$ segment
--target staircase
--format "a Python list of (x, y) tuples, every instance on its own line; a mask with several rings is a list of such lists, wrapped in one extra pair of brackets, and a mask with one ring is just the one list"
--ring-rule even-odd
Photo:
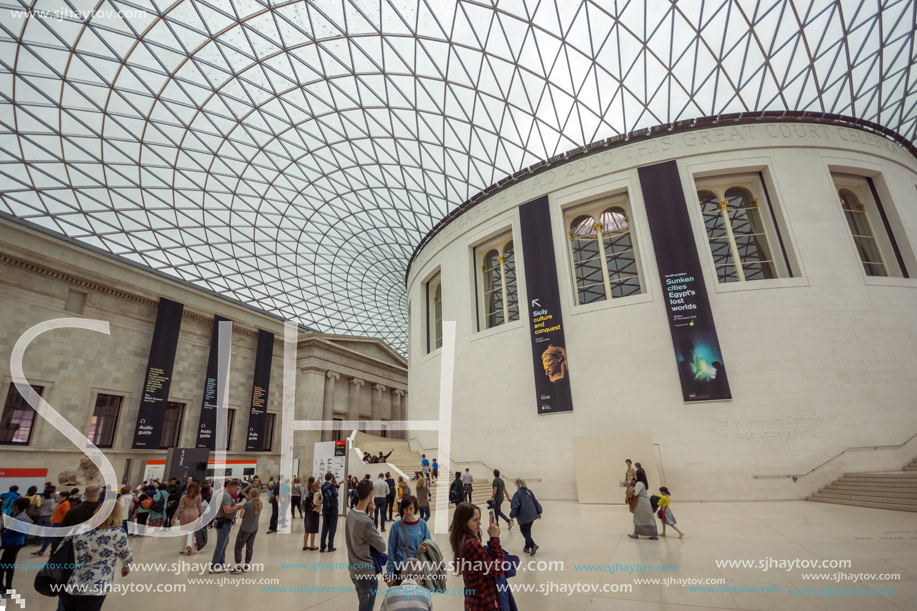
[[(353, 445), (363, 452), (378, 456), (380, 450), (384, 455), (392, 452), (386, 463), (364, 464), (356, 462), (356, 456), (351, 454), (350, 474), (361, 478), (368, 473), (374, 482), (380, 473), (390, 472), (397, 483), (398, 475), (388, 467), (396, 467), (409, 477), (413, 477), (415, 471), (421, 471), (421, 454), (411, 450), (408, 441), (381, 437), (358, 432), (354, 438)], [(472, 502), (480, 507), (486, 524), (486, 505), (492, 494), (492, 476), (485, 481), (477, 477), (473, 485)], [(440, 461), (439, 478), (442, 493), (448, 498), (449, 487), (455, 476), (443, 467), (448, 461)], [(441, 491), (435, 486), (430, 486), (431, 495), (430, 506), (431, 512), (435, 511), (437, 495)], [(504, 501), (501, 509), (505, 515), (509, 515), (509, 503)], [(511, 482), (507, 482), (507, 492), (516, 488)], [(415, 482), (409, 482), (412, 494), (416, 491)], [(427, 456), (432, 465), (434, 456)]]
[(914, 460), (901, 471), (846, 474), (841, 478), (806, 499), (810, 501), (911, 512), (917, 512), (917, 460)]

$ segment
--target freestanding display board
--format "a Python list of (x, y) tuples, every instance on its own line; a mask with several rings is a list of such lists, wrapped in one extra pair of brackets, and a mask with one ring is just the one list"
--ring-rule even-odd
[(666, 312), (674, 345), (678, 370), (685, 402), (732, 399), (709, 301), (677, 164), (674, 160), (664, 163), (638, 168), (663, 294), (665, 298)]
[(170, 448), (167, 453), (165, 473), (168, 478), (176, 478), (183, 483), (189, 476), (198, 482), (202, 482), (206, 480), (210, 451), (206, 449), (196, 448)]
[(138, 416), (132, 445), (132, 449), (160, 449), (163, 423), (168, 399), (183, 310), (183, 304), (164, 298), (160, 298)]
[(547, 195), (520, 206), (520, 224), (525, 278), (529, 303), (527, 310), (529, 315), (536, 397), (537, 413), (542, 414), (572, 411), (572, 398), (557, 277), (549, 208)]
[(346, 484), (347, 462), (347, 440), (319, 442), (314, 444), (312, 475), (324, 484), (326, 474), (330, 471), (340, 486), (339, 492), (339, 515), (343, 516), (349, 499)]

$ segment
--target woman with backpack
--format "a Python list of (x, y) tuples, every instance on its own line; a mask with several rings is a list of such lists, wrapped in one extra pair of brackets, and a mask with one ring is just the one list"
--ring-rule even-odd
[(147, 520), (147, 526), (152, 527), (160, 527), (164, 526), (166, 514), (166, 509), (168, 498), (168, 494), (165, 489), (165, 485), (161, 484), (158, 491), (152, 486), (146, 491), (152, 502), (149, 507), (149, 517)]
[(525, 541), (524, 551), (533, 557), (539, 547), (531, 537), (532, 525), (536, 519), (541, 519), (542, 507), (533, 493), (528, 489), (525, 481), (518, 477), (515, 481), (518, 490), (513, 496), (511, 504), (510, 520), (517, 519)]
[(302, 503), (303, 487), (298, 477), (294, 477), (292, 481), (291, 496), (291, 518), (295, 518), (296, 511), (299, 510), (301, 519), (303, 518)]
[(314, 477), (310, 477), (306, 487), (306, 494), (303, 501), (304, 517), (304, 528), (303, 551), (313, 551), (318, 549), (315, 545), (315, 538), (319, 531), (319, 526), (322, 501), (320, 490), (320, 486)]

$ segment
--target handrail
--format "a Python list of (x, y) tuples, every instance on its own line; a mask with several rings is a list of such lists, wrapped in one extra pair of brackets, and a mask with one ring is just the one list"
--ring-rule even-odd
[(893, 449), (903, 447), (909, 442), (917, 436), (917, 431), (908, 438), (908, 439), (901, 443), (896, 445), (880, 445), (847, 447), (819, 464), (802, 473), (790, 474), (753, 475), (753, 479), (770, 478), (778, 478), (791, 477), (795, 483), (798, 478), (807, 475), (841, 455), (849, 451), (856, 450), (864, 450)]
[[(464, 461), (452, 460), (451, 457), (449, 461), (464, 465), (473, 464), (481, 464), (491, 471), (497, 470), (482, 461)], [(410, 447), (410, 441), (414, 441), (422, 449), (426, 452), (427, 451), (416, 437), (412, 437), (408, 441)], [(541, 482), (541, 478), (521, 478), (527, 482)], [(507, 475), (501, 473), (501, 479), (513, 480), (518, 479)]]

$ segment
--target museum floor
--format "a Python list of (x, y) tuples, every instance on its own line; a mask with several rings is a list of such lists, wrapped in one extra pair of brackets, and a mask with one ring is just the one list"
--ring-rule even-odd
[[(563, 561), (563, 569), (522, 571), (509, 584), (533, 586), (536, 592), (514, 593), (521, 611), (536, 610), (567, 611), (615, 609), (621, 611), (684, 611), (704, 609), (856, 610), (917, 609), (917, 514), (805, 502), (711, 503), (677, 503), (672, 506), (685, 539), (633, 540), (626, 537), (633, 520), (625, 506), (580, 505), (572, 502), (544, 502), (544, 518), (535, 524), (533, 536), (540, 547), (535, 561)], [(342, 520), (338, 530), (335, 553), (302, 552), (302, 521), (295, 521), (293, 535), (266, 534), (269, 511), (263, 513), (253, 561), (264, 563), (264, 572), (251, 572), (243, 576), (194, 574), (189, 570), (135, 570), (126, 578), (116, 577), (115, 584), (186, 584), (186, 593), (144, 595), (137, 592), (109, 594), (103, 609), (134, 611), (142, 604), (204, 608), (262, 609), (265, 604), (288, 610), (356, 610), (356, 595), (352, 592), (292, 591), (296, 588), (352, 586), (345, 568), (284, 568), (284, 563), (347, 563)], [(177, 539), (131, 538), (136, 563), (209, 562), (214, 540), (212, 535), (208, 546), (198, 557), (179, 556)], [(19, 570), (13, 585), (25, 594), (27, 611), (52, 610), (57, 601), (37, 595), (31, 587), (34, 571)], [(850, 560), (850, 567), (806, 569), (757, 568), (757, 562), (813, 560)], [(725, 585), (703, 585), (714, 591), (691, 591), (691, 586), (635, 583), (635, 579), (725, 579)], [(826, 579), (806, 580), (804, 574), (900, 574), (900, 580), (832, 581)], [(434, 597), (435, 610), (456, 611), (463, 609), (462, 596), (444, 595)], [(505, 546), (514, 554), (521, 554), (522, 536), (517, 527), (502, 535)], [(754, 560), (755, 568), (717, 568), (716, 560)], [(678, 569), (626, 572), (635, 565), (655, 568), (661, 565), (676, 565)], [(279, 579), (278, 585), (242, 584), (242, 580), (256, 581), (263, 578)], [(891, 590), (881, 595), (854, 595), (851, 590), (869, 591), (875, 589)], [(577, 565), (612, 565), (604, 570), (576, 570)], [(450, 575), (449, 587), (462, 588), (462, 578)], [(34, 548), (23, 548), (19, 560), (27, 563)], [(445, 551), (448, 547), (447, 535), (433, 536)], [(630, 584), (631, 592), (601, 592)], [(544, 586), (554, 590), (548, 596), (537, 591)], [(598, 588), (599, 592), (583, 593), (584, 587)], [(772, 588), (772, 592), (748, 591), (755, 588)], [(575, 593), (562, 592), (572, 586), (581, 588)], [(214, 581), (203, 586), (197, 579)], [(231, 555), (234, 530), (227, 558)]]

